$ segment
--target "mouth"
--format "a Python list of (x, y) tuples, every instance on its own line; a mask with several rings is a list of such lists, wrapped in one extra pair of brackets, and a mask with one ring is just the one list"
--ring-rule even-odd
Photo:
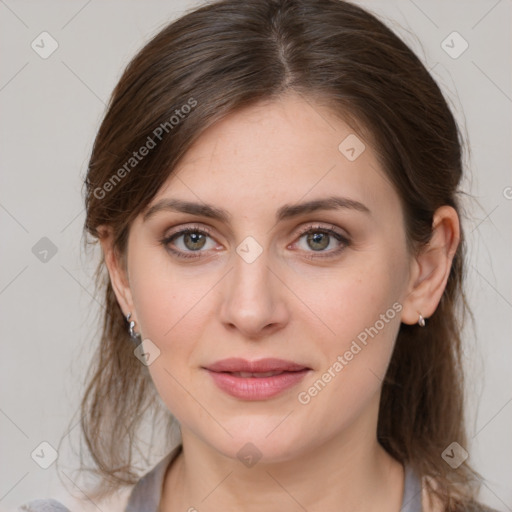
[(252, 361), (236, 358), (232, 358), (219, 361), (203, 368), (207, 371), (218, 388), (230, 396), (244, 400), (263, 400), (271, 398), (298, 384), (312, 368), (290, 361), (269, 358)]
[(305, 369), (311, 369), (304, 365), (291, 361), (275, 358), (265, 358), (253, 361), (249, 361), (241, 358), (231, 358), (220, 360), (207, 366), (206, 369), (216, 372), (243, 373), (262, 374), (274, 372), (275, 373), (284, 372), (301, 371)]
[(271, 377), (285, 373), (285, 371), (277, 371), (273, 372), (272, 371), (268, 372), (263, 372), (259, 373), (249, 372), (220, 372), (223, 373), (228, 373), (232, 375), (237, 377), (248, 378), (262, 378)]

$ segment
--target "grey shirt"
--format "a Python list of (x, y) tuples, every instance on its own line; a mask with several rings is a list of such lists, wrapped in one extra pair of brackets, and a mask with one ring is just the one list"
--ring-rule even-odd
[[(181, 444), (176, 447), (136, 483), (132, 489), (124, 512), (157, 512), (162, 494), (162, 489), (166, 470), (170, 463), (178, 456), (182, 448)], [(420, 481), (416, 475), (408, 466), (405, 466), (405, 479), (404, 492), (400, 512), (421, 512), (421, 485)], [(48, 499), (43, 500), (34, 500), (21, 506), (18, 510), (26, 512), (71, 512), (69, 509), (56, 500)]]

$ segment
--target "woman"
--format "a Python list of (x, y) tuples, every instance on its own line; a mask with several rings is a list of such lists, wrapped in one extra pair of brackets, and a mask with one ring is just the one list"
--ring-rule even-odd
[[(167, 26), (137, 54), (119, 81), (95, 142), (86, 179), (86, 231), (101, 243), (103, 258), (98, 269), (98, 283), (105, 287), (105, 310), (100, 344), (82, 406), (82, 432), (102, 480), (86, 494), (93, 501), (104, 499), (123, 487), (131, 489), (120, 510), (153, 512), (239, 510), (377, 511), (388, 512), (487, 510), (476, 502), (479, 475), (469, 466), (463, 411), (460, 323), (464, 313), (463, 279), (465, 246), (457, 201), (462, 172), (460, 132), (438, 86), (412, 51), (382, 23), (360, 7), (338, 0), (226, 0), (205, 5)], [(145, 417), (164, 403), (169, 427), (177, 420), (182, 438), (143, 479), (133, 470), (135, 437)], [(27, 503), (21, 510), (68, 510), (54, 500)]]

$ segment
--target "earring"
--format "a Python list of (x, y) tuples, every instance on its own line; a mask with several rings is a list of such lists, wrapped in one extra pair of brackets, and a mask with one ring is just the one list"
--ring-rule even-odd
[(425, 320), (423, 316), (422, 316), (420, 312), (419, 314), (419, 318), (418, 322), (419, 326), (424, 327), (425, 325)]
[(140, 334), (136, 333), (134, 329), (135, 325), (135, 321), (130, 319), (132, 315), (133, 314), (129, 313), (126, 315), (126, 319), (129, 324), (129, 334), (133, 342), (137, 345), (141, 338)]

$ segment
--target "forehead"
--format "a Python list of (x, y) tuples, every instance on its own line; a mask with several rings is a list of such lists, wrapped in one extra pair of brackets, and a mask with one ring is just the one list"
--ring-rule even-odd
[(331, 195), (343, 195), (385, 211), (399, 199), (378, 161), (373, 139), (355, 132), (349, 123), (324, 106), (298, 95), (291, 95), (275, 100), (262, 102), (230, 114), (205, 130), (179, 163), (152, 202), (168, 196), (217, 204), (227, 208), (261, 208), (271, 202), (287, 203)]

